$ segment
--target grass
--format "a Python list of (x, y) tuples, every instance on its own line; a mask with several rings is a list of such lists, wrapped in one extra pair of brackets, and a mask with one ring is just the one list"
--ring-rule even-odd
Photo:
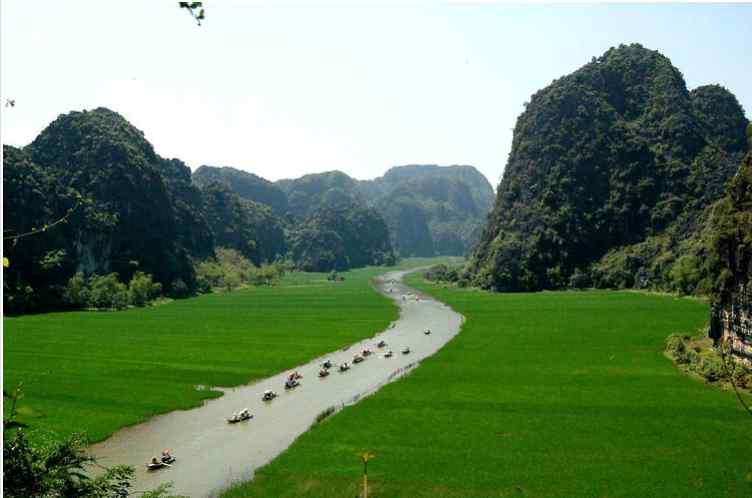
[(672, 332), (694, 332), (706, 322), (708, 307), (699, 301), (627, 292), (571, 292), (524, 294), (498, 294), (435, 286), (415, 280), (417, 286), (445, 302), (467, 317), (462, 333), (410, 375), (315, 426), (268, 466), (258, 470), (254, 480), (234, 486), (222, 498), (357, 497), (362, 466), (356, 455), (367, 450), (376, 456), (369, 464), (370, 497), (559, 497), (628, 498), (747, 497), (752, 495), (749, 433), (752, 421), (729, 392), (719, 390), (680, 373), (663, 354), (664, 339)]
[[(388, 269), (377, 267), (344, 272), (344, 282), (327, 282), (325, 274), (289, 273), (276, 287), (252, 287), (229, 293), (211, 294), (152, 307), (118, 312), (67, 312), (4, 318), (4, 387), (11, 390), (21, 381), (24, 395), (21, 406), (35, 433), (59, 438), (74, 432), (85, 432), (91, 442), (103, 439), (119, 428), (139, 422), (154, 414), (195, 406), (222, 393), (195, 386), (234, 386), (274, 374), (376, 333), (398, 316), (397, 307), (370, 287), (370, 279)], [(434, 260), (404, 260), (400, 267), (405, 268), (423, 265)]]

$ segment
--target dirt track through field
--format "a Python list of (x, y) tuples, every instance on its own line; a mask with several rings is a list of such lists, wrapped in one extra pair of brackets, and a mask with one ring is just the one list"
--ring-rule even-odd
[[(420, 294), (401, 283), (407, 271), (389, 272), (375, 279), (380, 292), (394, 300), (400, 308), (400, 318), (386, 330), (369, 339), (316, 359), (296, 368), (303, 376), (299, 387), (285, 392), (284, 380), (289, 371), (240, 387), (222, 390), (225, 396), (208, 401), (201, 407), (156, 416), (141, 424), (122, 429), (106, 440), (90, 448), (103, 465), (126, 464), (136, 467), (134, 493), (155, 488), (158, 484), (173, 481), (173, 492), (197, 498), (214, 496), (235, 481), (251, 479), (256, 468), (266, 464), (291, 445), (296, 438), (310, 428), (319, 414), (331, 407), (338, 409), (355, 402), (408, 371), (421, 360), (433, 354), (459, 332), (463, 317), (442, 303)], [(375, 353), (342, 374), (334, 367), (328, 377), (320, 379), (318, 373), (324, 360), (329, 358), (336, 366), (345, 361), (352, 364), (352, 356), (366, 348)], [(178, 459), (171, 467), (149, 472), (144, 467), (150, 457), (159, 453), (164, 448), (169, 448)], [(224, 419), (243, 408), (247, 408), (255, 415), (252, 420), (231, 425)], [(279, 397), (268, 403), (261, 401), (262, 394), (267, 388), (277, 392)], [(388, 345), (380, 350), (375, 344), (383, 339)], [(412, 353), (405, 355), (400, 351), (408, 345)], [(384, 352), (393, 350), (393, 357), (384, 359)], [(426, 329), (432, 330), (430, 335), (423, 334)]]

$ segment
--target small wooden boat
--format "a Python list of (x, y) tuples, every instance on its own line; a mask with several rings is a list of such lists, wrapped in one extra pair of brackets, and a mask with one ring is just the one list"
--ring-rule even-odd
[(365, 357), (366, 357), (372, 354), (372, 353), (373, 352), (368, 349), (364, 349), (362, 352), (362, 356)]
[(319, 371), (318, 376), (321, 378), (323, 378), (329, 375), (329, 373), (330, 373), (328, 369), (323, 369)]
[(277, 393), (270, 390), (268, 390), (263, 393), (262, 400), (265, 401), (270, 401), (279, 395)]
[(393, 352), (390, 350), (384, 354), (385, 359), (386, 358), (391, 358), (393, 356)]
[(339, 370), (340, 372), (344, 372), (350, 369), (350, 365), (349, 364), (345, 362), (339, 366)]
[(377, 345), (378, 348), (382, 348), (386, 346), (388, 344), (383, 340), (382, 340), (378, 342)]
[(431, 334), (431, 330), (430, 329), (426, 329), (424, 332), (425, 335), (429, 335)]
[(405, 355), (410, 353), (411, 352), (409, 347), (406, 347), (401, 351), (403, 355), (404, 353)]
[(356, 364), (361, 362), (365, 360), (364, 359), (361, 355), (355, 355), (352, 362)]
[(247, 411), (242, 411), (239, 413), (235, 414), (231, 417), (227, 419), (227, 423), (233, 424), (244, 421), (250, 420), (254, 416)]
[(171, 456), (167, 459), (162, 459), (155, 461), (157, 462), (152, 461), (146, 464), (147, 470), (151, 471), (160, 469), (164, 467), (170, 467), (173, 462), (177, 459), (173, 456)]

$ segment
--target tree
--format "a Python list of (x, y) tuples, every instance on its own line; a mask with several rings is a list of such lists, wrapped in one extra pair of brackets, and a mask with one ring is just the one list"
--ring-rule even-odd
[(114, 309), (118, 310), (127, 308), (129, 299), (127, 286), (120, 282), (116, 273), (111, 273), (103, 276), (95, 275), (90, 279), (90, 303), (93, 307), (101, 309)]
[(161, 293), (162, 288), (161, 284), (153, 282), (151, 275), (148, 275), (140, 271), (135, 273), (128, 285), (130, 303), (136, 306), (142, 307), (158, 297)]
[(91, 298), (91, 294), (85, 277), (82, 272), (77, 272), (69, 281), (67, 285), (63, 296), (66, 303), (73, 307), (80, 308), (86, 307), (89, 303)]

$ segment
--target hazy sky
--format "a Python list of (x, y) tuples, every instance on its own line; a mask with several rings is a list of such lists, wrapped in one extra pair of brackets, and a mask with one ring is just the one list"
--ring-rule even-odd
[(360, 179), (378, 176), (391, 166), (410, 163), (473, 164), (496, 186), (506, 163), (514, 122), (532, 93), (619, 43), (637, 42), (666, 54), (683, 73), (689, 87), (718, 82), (736, 94), (749, 116), (752, 112), (752, 5), (502, 5), (491, 2), (337, 2), (207, 2), (205, 24), (199, 28), (176, 1), (80, 1), (2, 0), (2, 98), (15, 98), (16, 106), (3, 112), (2, 139), (6, 144), (25, 145), (60, 113), (104, 106), (118, 112), (143, 131), (160, 155), (183, 159), (194, 169), (202, 164), (236, 166), (273, 180), (337, 168)]

